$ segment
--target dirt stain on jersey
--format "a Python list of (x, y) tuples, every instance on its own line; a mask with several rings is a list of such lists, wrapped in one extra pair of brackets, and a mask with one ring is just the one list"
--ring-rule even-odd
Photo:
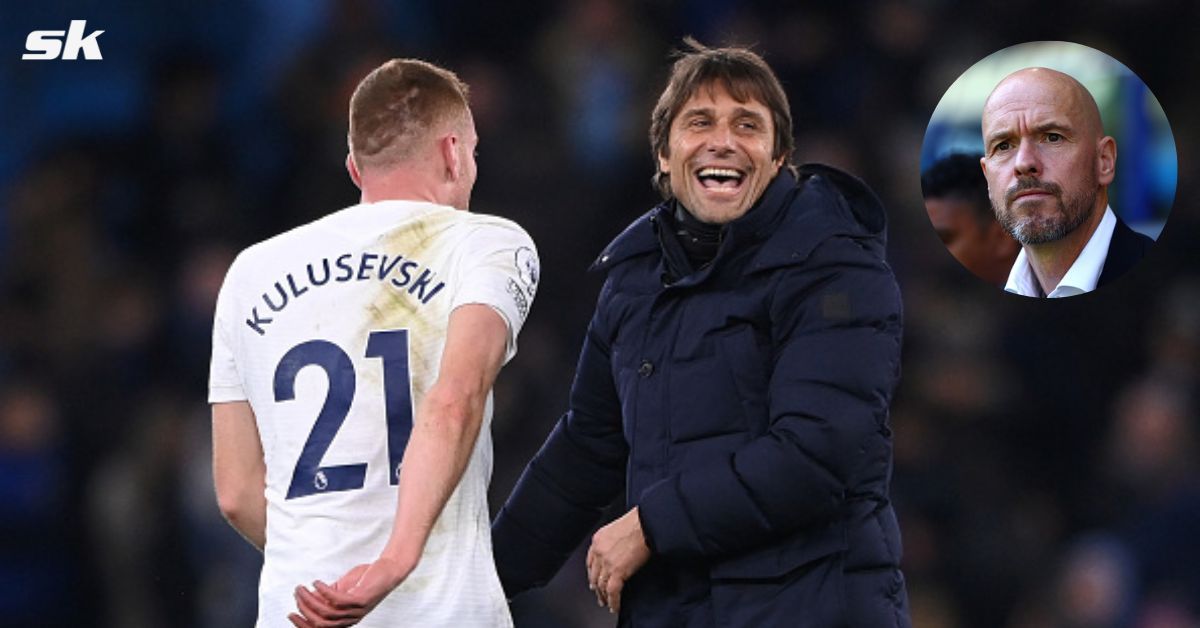
[[(372, 302), (368, 304), (365, 334), (372, 330), (385, 329), (409, 329), (409, 368), (414, 409), (414, 413), (425, 393), (437, 378), (436, 368), (440, 361), (449, 314), (449, 290), (438, 298), (422, 300), (408, 290), (383, 282)], [(441, 240), (462, 218), (456, 211), (437, 211), (424, 214), (380, 236), (377, 246), (379, 253), (402, 256), (440, 270), (447, 269), (456, 252), (439, 247)]]

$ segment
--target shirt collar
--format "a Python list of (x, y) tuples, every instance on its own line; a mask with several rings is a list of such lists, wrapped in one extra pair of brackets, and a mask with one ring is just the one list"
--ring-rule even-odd
[[(1050, 298), (1058, 298), (1078, 295), (1094, 290), (1104, 265), (1116, 224), (1116, 218), (1110, 206), (1106, 206), (1104, 214), (1100, 223), (1081, 252), (1055, 288), (1045, 297)], [(1005, 288), (1007, 292), (1030, 297), (1039, 297), (1043, 296), (1035, 275), (1029, 263), (1025, 249), (1022, 247), (1010, 272)]]

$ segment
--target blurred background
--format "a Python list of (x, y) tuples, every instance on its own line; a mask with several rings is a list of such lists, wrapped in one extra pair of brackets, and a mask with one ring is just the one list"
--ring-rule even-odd
[[(964, 6), (945, 0), (820, 3), (690, 0), (476, 3), (463, 0), (273, 0), (3, 3), (0, 16), (0, 626), (242, 627), (253, 624), (259, 556), (220, 519), (212, 489), (206, 383), (213, 303), (225, 270), (239, 248), (358, 201), (343, 168), (347, 98), (360, 77), (387, 57), (419, 56), (453, 68), (471, 85), (481, 146), (473, 209), (515, 219), (535, 237), (542, 257), (542, 287), (521, 339), (521, 351), (496, 385), (494, 508), (498, 507), (564, 407), (570, 378), (601, 279), (584, 271), (607, 241), (658, 200), (649, 183), (654, 168), (646, 138), (650, 110), (669, 69), (668, 53), (689, 33), (709, 44), (751, 43), (777, 71), (790, 97), (796, 122), (797, 162), (820, 161), (857, 172), (881, 195), (890, 211), (889, 255), (906, 300), (904, 371), (892, 411), (896, 447), (893, 498), (900, 515), (914, 625), (923, 628), (1190, 628), (1200, 625), (1200, 437), (1197, 432), (1200, 326), (1196, 139), (1200, 96), (1197, 3), (1137, 0), (1078, 3), (983, 0)], [(919, 182), (923, 136), (938, 99), (966, 68), (998, 49), (1035, 40), (1070, 40), (1103, 51), (1127, 66), (1157, 95), (1178, 143), (1179, 186), (1170, 218), (1150, 255), (1120, 282), (1097, 293), (1051, 302), (1013, 297), (981, 282), (955, 262), (928, 225)], [(614, 620), (589, 597), (580, 553), (545, 590), (517, 598), (513, 613), (520, 628), (613, 626)], [(20, 61), (29, 31), (64, 29), (73, 18), (99, 30), (103, 61)]]

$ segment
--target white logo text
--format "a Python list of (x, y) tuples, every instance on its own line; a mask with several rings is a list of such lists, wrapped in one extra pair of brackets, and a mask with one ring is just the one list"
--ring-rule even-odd
[[(22, 60), (76, 60), (82, 50), (85, 60), (102, 60), (102, 56), (97, 38), (106, 31), (98, 30), (84, 36), (86, 20), (71, 20), (68, 31), (54, 30), (31, 31), (26, 40), (26, 48), (29, 52), (22, 55)], [(65, 34), (65, 44), (62, 40)]]

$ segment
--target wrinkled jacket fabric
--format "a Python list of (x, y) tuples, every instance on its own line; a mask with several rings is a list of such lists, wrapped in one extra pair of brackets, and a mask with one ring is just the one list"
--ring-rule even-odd
[(628, 582), (622, 594), (620, 627), (909, 627), (897, 521), (888, 498), (892, 453), (888, 408), (899, 373), (902, 314), (897, 284), (884, 259), (885, 214), (875, 195), (856, 178), (826, 166), (800, 167), (800, 179), (782, 170), (749, 213), (726, 225), (715, 260), (686, 276), (671, 264), (683, 254), (671, 235), (658, 233), (672, 204), (664, 203), (636, 221), (608, 246), (593, 267), (609, 273), (582, 349), (567, 411), (527, 468), (493, 526), (494, 549), (501, 580), (509, 596), (549, 581), (623, 488), (627, 508), (637, 507), (652, 557)]

